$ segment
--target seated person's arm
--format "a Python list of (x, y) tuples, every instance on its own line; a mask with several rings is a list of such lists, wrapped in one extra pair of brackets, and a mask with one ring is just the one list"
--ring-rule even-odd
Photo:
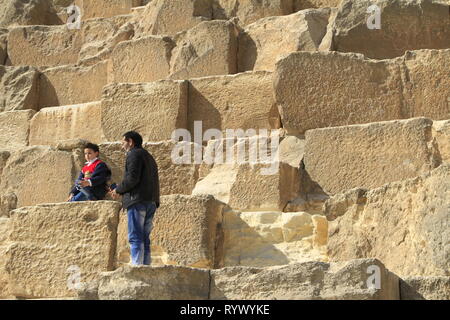
[(80, 173), (77, 180), (76, 181), (71, 191), (70, 190), (70, 194), (75, 195), (79, 193), (81, 191), (77, 190), (76, 185), (77, 181), (82, 181), (80, 180), (84, 179), (84, 175), (83, 172), (80, 172)]

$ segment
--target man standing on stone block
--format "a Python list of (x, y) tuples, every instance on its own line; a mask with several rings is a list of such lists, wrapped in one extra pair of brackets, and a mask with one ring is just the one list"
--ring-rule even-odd
[(151, 261), (150, 244), (150, 235), (152, 228), (154, 215), (157, 209), (160, 205), (160, 194), (158, 172), (157, 164), (151, 154), (142, 147), (143, 140), (140, 134), (133, 131), (124, 134), (122, 142), (122, 147), (127, 153), (124, 177), (123, 181), (112, 192), (113, 198), (117, 199), (119, 195), (123, 195), (123, 208), (127, 210), (128, 222), (128, 237), (131, 249), (131, 265), (150, 265)]

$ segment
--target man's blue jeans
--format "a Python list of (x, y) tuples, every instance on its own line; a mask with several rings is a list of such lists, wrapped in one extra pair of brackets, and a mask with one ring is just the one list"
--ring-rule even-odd
[(155, 202), (150, 203), (139, 203), (132, 206), (127, 209), (128, 221), (128, 237), (131, 249), (131, 265), (151, 265), (150, 240), (150, 234), (153, 227), (153, 220), (156, 209)]

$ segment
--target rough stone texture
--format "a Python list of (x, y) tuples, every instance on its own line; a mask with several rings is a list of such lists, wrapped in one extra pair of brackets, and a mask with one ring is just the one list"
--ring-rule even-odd
[(407, 50), (428, 49), (441, 49), (450, 47), (450, 20), (448, 19), (449, 5), (429, 0), (408, 0), (384, 1), (377, 4), (381, 10), (381, 30), (370, 30), (367, 25), (367, 21), (370, 15), (366, 13), (369, 7), (374, 3), (370, 0), (344, 0), (341, 4), (333, 27), (334, 31), (332, 49), (343, 52), (359, 52), (371, 58), (380, 59), (392, 58), (403, 55)]
[(10, 231), (9, 218), (0, 218), (0, 299), (5, 298), (9, 298), (11, 295), (9, 285), (9, 279), (8, 275), (6, 271), (6, 252), (9, 244), (8, 239)]
[(84, 139), (94, 143), (98, 143), (103, 142), (101, 124), (101, 102), (94, 102), (85, 104), (59, 107), (45, 108), (40, 110), (33, 118), (30, 123), (30, 128), (29, 145), (51, 145), (55, 146), (61, 141), (75, 139)]
[(39, 93), (38, 86), (38, 74), (37, 70), (31, 67), (16, 67), (0, 66), (0, 112), (8, 111), (32, 109), (33, 110), (37, 110), (38, 106)]
[(30, 206), (43, 203), (54, 203), (66, 201), (77, 172), (75, 172), (71, 153), (56, 150), (49, 147), (37, 146), (20, 149), (11, 153), (6, 165), (3, 170), (3, 174), (0, 185), (1, 195), (9, 198), (10, 203), (15, 197), (17, 202), (13, 208), (17, 208), (25, 206)]
[(177, 33), (191, 28), (203, 21), (211, 20), (212, 14), (211, 1), (207, 0), (152, 0), (140, 15), (136, 29), (136, 35), (167, 35), (171, 36)]
[(368, 257), (374, 257), (383, 261), (388, 268), (400, 276), (450, 276), (448, 242), (450, 235), (448, 225), (450, 218), (449, 202), (450, 196), (450, 164), (441, 166), (427, 174), (411, 179), (393, 183), (371, 190), (353, 190), (348, 193), (331, 198), (325, 206), (325, 212), (329, 220), (333, 220), (329, 225), (328, 256), (333, 260), (343, 260)]
[(144, 266), (137, 267), (125, 266), (113, 272), (102, 273), (98, 286), (97, 292), (99, 300), (207, 300), (209, 291), (209, 282), (210, 276), (208, 270), (173, 266), (150, 267)]
[[(346, 262), (332, 263), (308, 262), (277, 267), (263, 268), (241, 267), (232, 267), (211, 271), (211, 291), (210, 296), (212, 300), (320, 300), (324, 299), (337, 300), (399, 300), (399, 278), (385, 268), (381, 262), (375, 259), (361, 259)], [(370, 278), (373, 273), (367, 272), (372, 265), (379, 268), (381, 289), (369, 288), (373, 283)]]
[(162, 80), (157, 82), (136, 84), (113, 84), (104, 88), (102, 102), (102, 127), (107, 141), (120, 141), (124, 133), (131, 130), (135, 130), (139, 131), (145, 141), (160, 141), (170, 139), (174, 130), (187, 127), (187, 83), (183, 81)]
[(235, 25), (229, 21), (216, 20), (203, 22), (192, 28), (184, 32), (178, 34), (173, 38), (177, 45), (172, 52), (171, 61), (171, 79), (188, 79), (198, 77), (229, 74), (233, 74), (237, 72), (237, 49), (238, 45), (237, 36), (237, 31)]
[(0, 65), (5, 65), (7, 60), (7, 46), (8, 30), (6, 29), (0, 29)]
[(343, 0), (293, 0), (294, 10), (294, 11), (305, 10), (303, 9), (314, 8), (335, 7), (338, 7), (342, 1)]
[(443, 162), (450, 162), (450, 119), (445, 121), (435, 121), (433, 124), (433, 136), (436, 141), (439, 152), (439, 156)]
[(237, 16), (241, 25), (247, 25), (265, 17), (287, 15), (293, 13), (293, 0), (272, 0), (268, 1), (250, 0), (213, 0), (213, 13), (214, 19), (230, 19)]
[(280, 108), (281, 117), (285, 128), (289, 134), (302, 134), (307, 130), (331, 126), (339, 126), (424, 116), (439, 120), (449, 119), (450, 113), (448, 98), (450, 94), (449, 78), (446, 69), (449, 59), (450, 50), (423, 50), (408, 53), (403, 57), (390, 60), (374, 60), (366, 59), (361, 55), (349, 53), (325, 52), (314, 53), (304, 52), (293, 53), (278, 62), (274, 76), (274, 82), (276, 101)]
[(107, 84), (108, 76), (108, 62), (101, 62), (92, 66), (63, 66), (50, 68), (43, 70), (39, 80), (40, 96), (39, 104), (41, 108), (46, 107), (63, 106), (87, 103), (94, 101), (99, 101), (101, 98), (102, 88)]
[(0, 14), (0, 27), (6, 27), (16, 25), (49, 25), (60, 24), (63, 22), (59, 19), (51, 0), (31, 0), (27, 1), (19, 0), (0, 0), (0, 6), (2, 10)]
[(280, 58), (289, 53), (297, 51), (317, 51), (322, 40), (326, 32), (327, 28), (330, 9), (310, 9), (286, 16), (272, 17), (261, 19), (250, 25), (239, 36), (239, 42), (238, 69), (240, 72), (252, 70), (266, 70), (273, 71), (275, 68), (275, 64)]
[(441, 277), (407, 277), (400, 280), (400, 296), (401, 300), (450, 300), (450, 276), (445, 277)]
[[(171, 195), (161, 197), (161, 207), (156, 211), (151, 239), (152, 264), (157, 265), (165, 264), (204, 268), (214, 268), (220, 257), (216, 256), (221, 252), (216, 252), (216, 248), (220, 245), (220, 240), (222, 217), (222, 212), (225, 205), (211, 196), (199, 196)], [(121, 215), (119, 222), (117, 260), (119, 264), (129, 263), (129, 248), (127, 236), (127, 224), (125, 215)]]
[(280, 142), (279, 149), (279, 155), (280, 161), (284, 162), (295, 168), (299, 168), (304, 156), (305, 144), (305, 139), (301, 139), (295, 136), (287, 136)]
[(305, 168), (313, 181), (317, 182), (326, 193), (334, 194), (358, 187), (367, 188), (379, 187), (387, 183), (415, 177), (432, 169), (440, 163), (431, 144), (433, 122), (425, 118), (416, 118), (408, 120), (400, 120), (342, 127), (317, 129), (306, 132), (305, 162)]
[(100, 5), (97, 0), (75, 0), (75, 4), (79, 6), (82, 12), (82, 17), (83, 21), (87, 19), (105, 17), (105, 18), (120, 15), (132, 13), (131, 12), (132, 7), (140, 6), (143, 0), (103, 0)]
[(29, 127), (31, 119), (36, 112), (32, 110), (24, 110), (22, 111), (14, 111), (4, 112), (0, 113), (0, 125), (1, 129), (0, 134), (0, 149), (10, 150), (14, 150), (28, 145), (29, 131)]
[(73, 289), (77, 286), (77, 272), (81, 282), (91, 281), (97, 278), (99, 272), (112, 270), (114, 264), (118, 218), (120, 204), (116, 202), (101, 201), (85, 203), (48, 204), (14, 210), (11, 214), (11, 233), (10, 240), (12, 244), (7, 253), (7, 270), (11, 280), (11, 291), (13, 295), (28, 298), (65, 297), (75, 296), (77, 292)]
[(240, 212), (226, 211), (224, 215), (223, 225), (224, 239), (224, 260), (222, 266), (251, 266), (260, 267), (289, 264), (310, 261), (326, 261), (327, 221), (324, 216), (312, 215), (306, 212), (287, 213), (283, 212)]
[(16, 66), (20, 65), (43, 66), (55, 66), (67, 64), (72, 64), (77, 62), (82, 43), (81, 31), (77, 30), (70, 30), (64, 25), (62, 26), (27, 26), (15, 27), (10, 30), (8, 38), (8, 55), (12, 65)]
[(261, 71), (259, 72), (248, 72), (235, 75), (208, 77), (197, 79), (193, 79), (189, 81), (189, 98), (188, 121), (190, 133), (194, 133), (194, 121), (202, 121), (203, 130), (216, 129), (223, 131), (226, 129), (274, 129), (279, 128), (279, 116), (273, 96), (272, 79), (272, 73)]

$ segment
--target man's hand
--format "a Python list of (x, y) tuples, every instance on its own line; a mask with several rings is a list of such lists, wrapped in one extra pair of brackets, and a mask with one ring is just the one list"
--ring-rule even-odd
[(118, 200), (120, 196), (116, 191), (115, 189), (111, 191), (110, 192), (111, 196), (114, 200)]
[(89, 181), (82, 180), (84, 181), (80, 181), (79, 185), (84, 188), (85, 187), (91, 186), (90, 185)]

